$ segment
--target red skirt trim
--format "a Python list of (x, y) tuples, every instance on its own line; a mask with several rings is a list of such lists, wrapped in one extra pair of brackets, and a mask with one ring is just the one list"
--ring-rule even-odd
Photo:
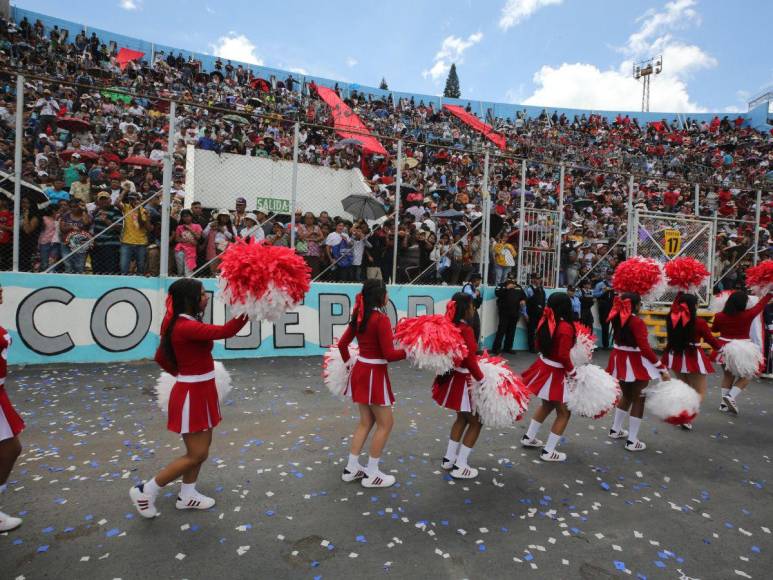
[(691, 346), (681, 353), (677, 353), (670, 351), (665, 351), (661, 360), (667, 368), (681, 373), (700, 374), (705, 375), (713, 373), (715, 370), (709, 358), (702, 348)]
[(357, 360), (350, 374), (345, 395), (350, 395), (355, 403), (380, 406), (390, 406), (394, 404), (395, 400), (387, 370), (387, 364), (372, 364)]
[(8, 397), (4, 387), (0, 385), (0, 441), (12, 438), (22, 432), (25, 426), (24, 422), (15, 410)]
[(543, 400), (557, 402), (566, 402), (568, 393), (565, 388), (564, 382), (566, 374), (564, 368), (549, 365), (540, 357), (523, 373), (522, 377), (526, 386), (534, 395)]
[(641, 352), (635, 351), (624, 351), (617, 348), (613, 348), (609, 360), (607, 371), (610, 375), (622, 382), (647, 381), (660, 377), (660, 372), (654, 364), (642, 356)]
[(460, 373), (455, 371), (451, 374), (440, 377), (436, 377), (432, 387), (432, 399), (440, 406), (458, 412), (472, 412), (471, 387), (471, 377), (470, 373)]
[(170, 431), (180, 434), (192, 433), (210, 430), (219, 424), (222, 419), (215, 379), (194, 383), (184, 382), (176, 382), (170, 394), (168, 410), (168, 422), (167, 427)]

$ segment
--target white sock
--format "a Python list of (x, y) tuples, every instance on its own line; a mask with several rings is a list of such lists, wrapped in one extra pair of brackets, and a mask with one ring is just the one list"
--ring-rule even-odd
[(196, 482), (189, 484), (182, 482), (181, 486), (180, 497), (185, 498), (191, 497), (196, 494)]
[(721, 396), (723, 397), (729, 394), (730, 390), (731, 389), (725, 388), (721, 388)]
[(459, 449), (458, 455), (457, 455), (455, 463), (457, 467), (464, 467), (468, 466), (467, 460), (472, 450), (473, 449), (462, 444)]
[(451, 462), (453, 462), (459, 453), (459, 449), (461, 445), (461, 442), (449, 439), (447, 450), (443, 457)]
[(537, 435), (541, 426), (543, 424), (532, 419), (526, 434), (526, 439), (530, 440), (534, 439)]
[(615, 432), (620, 432), (622, 428), (625, 418), (629, 415), (628, 411), (617, 408), (616, 407), (614, 416), (613, 423), (611, 430)]
[(144, 493), (148, 494), (154, 497), (157, 496), (162, 487), (157, 484), (155, 478), (151, 478), (151, 479), (144, 483), (143, 488)]
[(346, 469), (351, 473), (354, 474), (361, 469), (361, 465), (359, 463), (359, 455), (352, 454), (350, 453)]
[(379, 466), (380, 458), (370, 456), (368, 460), (367, 471), (369, 474), (378, 473), (379, 471)]
[(546, 445), (544, 446), (544, 450), (549, 453), (552, 453), (555, 449), (561, 438), (561, 435), (553, 434), (555, 433), (550, 432), (548, 438)]
[(641, 425), (642, 419), (631, 416), (629, 419), (629, 431), (628, 440), (632, 442), (638, 442), (638, 433)]
[(5, 492), (7, 488), (7, 484), (4, 484), (0, 485), (0, 494), (6, 493)]
[(735, 386), (729, 390), (729, 396), (734, 399), (735, 399), (741, 394), (743, 390)]

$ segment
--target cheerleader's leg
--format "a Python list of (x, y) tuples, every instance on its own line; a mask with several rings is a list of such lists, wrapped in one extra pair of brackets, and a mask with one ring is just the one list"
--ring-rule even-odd
[(18, 436), (14, 436), (0, 441), (0, 489), (5, 486), (12, 469), (22, 450), (22, 447)]
[(376, 419), (369, 405), (360, 403), (359, 402), (358, 407), (360, 415), (360, 420), (353, 434), (349, 454), (359, 456), (364, 446), (366, 440), (376, 421)]
[(462, 438), (468, 422), (467, 415), (469, 413), (457, 412), (455, 421), (452, 425), (449, 438), (447, 449), (441, 464), (444, 470), (450, 470), (454, 468), (455, 462), (462, 444)]
[(451, 472), (451, 476), (456, 479), (472, 479), (478, 476), (478, 470), (469, 466), (468, 461), (469, 456), (479, 436), (482, 426), (478, 416), (470, 412), (463, 412), (467, 425), (467, 429), (465, 433), (456, 459), (454, 468)]
[(566, 454), (555, 450), (568, 424), (571, 414), (565, 403), (561, 403), (555, 402), (556, 418), (553, 423), (548, 439), (539, 458), (545, 461), (558, 462), (566, 461)]
[(521, 440), (521, 445), (525, 447), (541, 447), (543, 444), (541, 440), (537, 439), (537, 435), (541, 426), (544, 421), (555, 408), (556, 404), (550, 401), (542, 399), (540, 405), (534, 413), (531, 420), (530, 425), (526, 434), (524, 434)]
[(379, 465), (381, 455), (390, 435), (394, 422), (392, 410), (391, 406), (383, 406), (371, 405), (370, 408), (375, 417), (376, 425), (376, 429), (371, 441), (369, 459), (365, 477), (362, 480), (363, 487), (370, 488), (379, 488), (392, 486), (395, 482), (395, 477), (384, 473), (380, 470)]

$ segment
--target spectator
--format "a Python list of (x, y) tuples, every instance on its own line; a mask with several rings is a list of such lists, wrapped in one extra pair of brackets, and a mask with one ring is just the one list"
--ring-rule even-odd
[(537, 326), (542, 316), (546, 302), (546, 294), (543, 285), (541, 274), (533, 274), (531, 277), (531, 284), (525, 288), (526, 300), (527, 339), (529, 352), (536, 353), (536, 345), (535, 341)]
[(571, 302), (573, 315), (575, 320), (579, 321), (581, 316), (581, 302), (580, 298), (577, 294), (576, 289), (572, 284), (567, 287), (567, 294), (569, 297)]
[(265, 240), (265, 234), (263, 228), (259, 223), (258, 218), (252, 213), (246, 213), (243, 219), (244, 223), (241, 232), (239, 236), (249, 242), (259, 242)]
[(107, 191), (99, 191), (95, 205), (92, 211), (92, 232), (94, 236), (92, 254), (92, 269), (95, 274), (115, 275), (121, 271), (120, 266), (121, 226), (115, 224), (122, 218), (122, 213), (111, 201), (111, 193)]
[(339, 221), (336, 225), (335, 230), (328, 235), (325, 241), (326, 254), (328, 261), (332, 266), (335, 281), (342, 282), (348, 282), (353, 281), (353, 270), (352, 266), (353, 262), (352, 246), (350, 238), (347, 232), (343, 221)]
[(56, 118), (60, 111), (60, 107), (57, 101), (53, 99), (50, 89), (47, 88), (43, 90), (43, 96), (35, 102), (34, 108), (38, 115), (38, 123), (36, 129), (36, 133), (44, 133), (56, 131)]
[(473, 317), (472, 324), (473, 331), (475, 336), (476, 342), (480, 342), (480, 334), (481, 330), (480, 325), (480, 319), (478, 311), (483, 301), (482, 295), (480, 290), (480, 286), (482, 281), (482, 276), (478, 273), (473, 273), (468, 282), (463, 285), (462, 292), (471, 296), (475, 312)]
[(289, 247), (289, 236), (287, 232), (281, 223), (276, 222), (273, 224), (272, 233), (267, 238), (268, 243), (272, 245), (285, 247)]
[(88, 173), (84, 170), (79, 173), (78, 178), (70, 187), (70, 197), (80, 200), (85, 204), (89, 204), (92, 203), (91, 186)]
[(62, 238), (62, 246), (65, 272), (75, 274), (80, 274), (84, 273), (86, 259), (89, 247), (84, 245), (91, 236), (88, 232), (90, 228), (90, 219), (81, 200), (73, 200), (70, 204), (69, 210), (60, 216), (60, 234)]
[(176, 229), (174, 237), (175, 245), (175, 257), (176, 271), (178, 275), (190, 276), (196, 271), (197, 265), (197, 253), (198, 243), (204, 233), (201, 226), (193, 222), (193, 214), (191, 210), (185, 209), (180, 212), (180, 222)]
[(135, 261), (135, 275), (144, 275), (145, 271), (147, 258), (148, 232), (151, 226), (148, 212), (146, 208), (141, 206), (138, 194), (133, 192), (127, 192), (123, 190), (115, 205), (122, 211), (124, 220), (121, 238), (120, 255), (120, 266), (121, 274), (125, 275), (129, 274), (132, 261)]
[(313, 280), (321, 272), (320, 251), (320, 243), (323, 239), (320, 227), (315, 222), (315, 217), (311, 212), (307, 212), (304, 216), (303, 223), (297, 224), (296, 243), (296, 250), (304, 259), (311, 269), (311, 276)]
[(58, 209), (49, 205), (42, 213), (42, 227), (40, 235), (38, 239), (38, 249), (40, 257), (40, 261), (39, 270), (44, 273), (48, 268), (59, 260), (60, 254), (60, 241), (58, 229)]
[(62, 201), (69, 201), (71, 196), (64, 186), (64, 180), (60, 179), (55, 179), (53, 182), (53, 186), (45, 192), (51, 204), (56, 206)]
[(0, 194), (0, 270), (11, 270), (13, 259), (13, 225), (14, 219), (13, 212), (9, 210), (8, 201), (4, 195)]
[(579, 295), (581, 308), (580, 313), (580, 322), (587, 327), (592, 330), (594, 325), (592, 310), (594, 303), (593, 291), (590, 279), (586, 277), (581, 283), (580, 296)]
[(38, 241), (42, 225), (40, 213), (36, 205), (32, 203), (28, 197), (24, 196), (21, 201), (21, 217), (19, 259), (19, 270), (29, 272), (33, 271), (33, 257), (38, 245)]
[(525, 311), (526, 297), (524, 290), (517, 283), (513, 277), (509, 277), (495, 289), (495, 294), (497, 298), (498, 316), (498, 325), (492, 348), (492, 354), (498, 354), (503, 351), (508, 354), (514, 354), (514, 343), (516, 328), (521, 311)]
[(494, 258), (495, 274), (495, 285), (503, 284), (509, 275), (512, 268), (516, 265), (515, 258), (516, 252), (513, 246), (507, 242), (507, 234), (503, 231), (498, 236), (492, 247), (492, 253)]
[(213, 276), (217, 274), (217, 267), (220, 261), (215, 259), (219, 255), (236, 239), (236, 232), (233, 226), (230, 212), (226, 209), (220, 209), (214, 217), (214, 220), (207, 225), (203, 232), (203, 236), (206, 241), (206, 260)]
[(602, 332), (602, 348), (606, 350), (610, 346), (609, 337), (609, 333), (610, 323), (606, 320), (611, 310), (614, 297), (614, 291), (612, 287), (612, 280), (613, 274), (611, 271), (607, 271), (604, 279), (600, 280), (594, 288), (593, 295), (597, 302), (599, 320)]

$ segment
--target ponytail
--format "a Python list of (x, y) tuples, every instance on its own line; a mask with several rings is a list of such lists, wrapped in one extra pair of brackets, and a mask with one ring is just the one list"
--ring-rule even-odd
[(697, 299), (695, 295), (689, 294), (680, 294), (672, 304), (671, 311), (666, 319), (666, 325), (668, 345), (668, 349), (678, 353), (684, 352), (690, 345), (694, 338), (695, 321), (697, 313)]
[(561, 321), (567, 322), (571, 325), (574, 333), (573, 321), (574, 317), (571, 300), (565, 292), (554, 292), (549, 297), (541, 319), (538, 324), (536, 336), (538, 348), (539, 352), (544, 356), (549, 357), (552, 349), (557, 328)]
[(378, 309), (384, 306), (387, 292), (386, 287), (381, 280), (372, 279), (368, 279), (363, 285), (361, 292), (357, 296), (350, 324), (355, 333), (362, 333), (366, 330), (368, 321), (373, 311)]
[(169, 288), (167, 300), (167, 313), (161, 329), (162, 336), (161, 341), (161, 347), (168, 362), (177, 368), (177, 361), (172, 342), (172, 333), (181, 314), (188, 314), (200, 319), (199, 305), (202, 285), (200, 281), (192, 278), (181, 278), (174, 282)]

